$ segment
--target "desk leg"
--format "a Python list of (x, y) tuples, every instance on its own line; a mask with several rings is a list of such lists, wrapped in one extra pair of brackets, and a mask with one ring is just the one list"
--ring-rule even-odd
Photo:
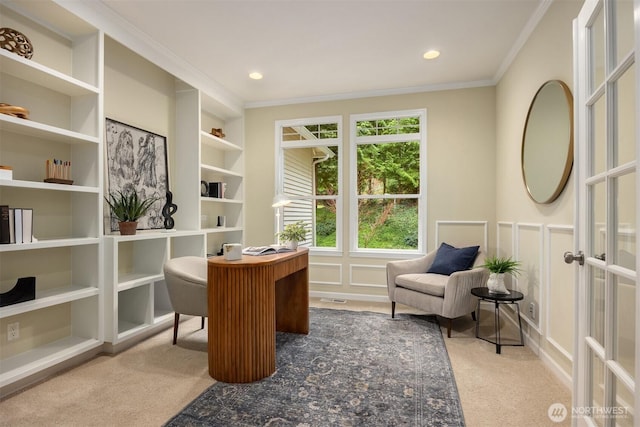
[(276, 309), (276, 331), (295, 333), (308, 334), (309, 330), (309, 298), (308, 269), (304, 268), (277, 281), (275, 287)]

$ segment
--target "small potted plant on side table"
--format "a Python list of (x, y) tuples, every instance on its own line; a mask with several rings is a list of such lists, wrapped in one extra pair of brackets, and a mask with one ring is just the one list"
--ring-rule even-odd
[(516, 276), (521, 272), (520, 267), (520, 262), (512, 259), (509, 257), (502, 257), (492, 256), (486, 258), (484, 264), (480, 266), (489, 270), (490, 274), (487, 284), (490, 293), (499, 294), (507, 294), (511, 293), (505, 288), (504, 279), (505, 274), (511, 274), (512, 276)]
[(304, 221), (298, 221), (294, 223), (287, 224), (282, 232), (278, 233), (279, 239), (287, 244), (287, 247), (293, 250), (297, 249), (298, 243), (305, 240), (307, 231), (304, 225)]
[(144, 199), (139, 197), (135, 191), (125, 194), (119, 190), (114, 193), (110, 193), (105, 199), (111, 209), (112, 214), (119, 222), (120, 235), (135, 235), (139, 218), (145, 215), (149, 208), (160, 198), (154, 197)]

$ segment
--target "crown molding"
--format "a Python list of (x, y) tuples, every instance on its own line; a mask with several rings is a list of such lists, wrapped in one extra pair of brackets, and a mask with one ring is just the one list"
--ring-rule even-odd
[(148, 35), (140, 30), (116, 13), (100, 0), (54, 0), (59, 5), (83, 19), (102, 31), (107, 35), (184, 82), (200, 90), (217, 101), (220, 115), (225, 118), (242, 116), (243, 111), (242, 100), (238, 97), (191, 65), (187, 63), (181, 58), (171, 52)]

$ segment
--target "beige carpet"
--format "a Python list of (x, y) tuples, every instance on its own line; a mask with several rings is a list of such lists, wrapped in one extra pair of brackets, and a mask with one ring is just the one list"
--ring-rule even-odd
[[(199, 330), (200, 318), (192, 318), (181, 324), (177, 346), (171, 345), (171, 329), (167, 330), (115, 356), (103, 355), (8, 398), (0, 403), (0, 426), (160, 426), (214, 382), (208, 375), (206, 339), (206, 331)], [(570, 425), (569, 418), (562, 424), (553, 423), (547, 415), (549, 405), (559, 402), (570, 408), (570, 392), (547, 370), (539, 359), (526, 347), (504, 347), (501, 355), (495, 354), (495, 346), (474, 337), (474, 322), (469, 318), (455, 321), (451, 339), (445, 339), (458, 387), (467, 426), (549, 426)], [(344, 304), (311, 299), (311, 306), (342, 309), (365, 310), (389, 313), (390, 304), (361, 303), (351, 302)], [(399, 305), (398, 313), (417, 312)], [(487, 312), (482, 321), (492, 318)]]

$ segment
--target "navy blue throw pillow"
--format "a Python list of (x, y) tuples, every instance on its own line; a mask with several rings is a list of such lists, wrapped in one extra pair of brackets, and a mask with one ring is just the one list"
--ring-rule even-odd
[(457, 271), (467, 270), (472, 267), (479, 250), (479, 246), (473, 246), (461, 248), (456, 248), (446, 243), (442, 243), (438, 249), (433, 263), (428, 270), (427, 273), (434, 273), (438, 274), (449, 275)]

